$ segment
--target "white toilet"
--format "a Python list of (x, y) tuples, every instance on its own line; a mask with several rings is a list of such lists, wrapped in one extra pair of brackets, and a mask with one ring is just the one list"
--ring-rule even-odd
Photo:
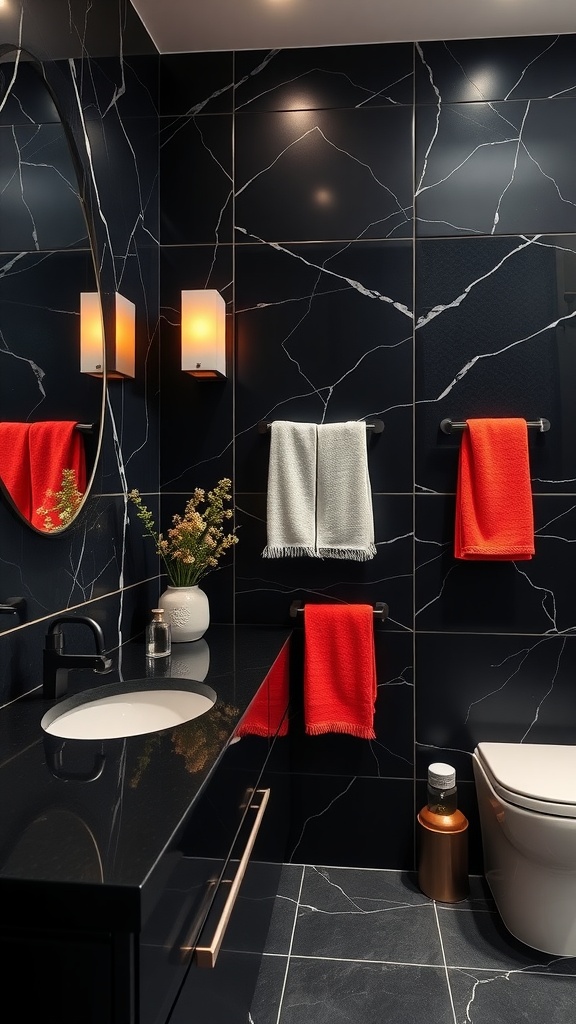
[(481, 824), (485, 875), (501, 917), (508, 930), (519, 940), (535, 949), (559, 956), (576, 956), (576, 746), (514, 743), (480, 742), (473, 753), (473, 765)]

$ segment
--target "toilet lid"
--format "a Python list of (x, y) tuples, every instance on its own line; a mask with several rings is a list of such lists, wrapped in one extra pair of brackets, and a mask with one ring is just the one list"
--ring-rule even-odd
[(476, 747), (476, 753), (494, 789), (504, 799), (521, 807), (553, 815), (576, 818), (576, 746), (539, 744), (483, 742)]

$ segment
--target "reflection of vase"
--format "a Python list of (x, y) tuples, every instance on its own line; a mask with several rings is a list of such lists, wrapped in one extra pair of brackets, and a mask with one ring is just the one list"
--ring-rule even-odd
[(171, 625), (171, 631), (172, 643), (185, 642), (197, 640), (202, 637), (209, 625), (210, 621), (209, 601), (206, 594), (196, 585), (178, 587), (168, 586), (160, 597), (158, 606), (164, 609), (167, 620)]
[(172, 652), (171, 660), (170, 676), (174, 678), (180, 678), (204, 681), (208, 673), (210, 665), (210, 650), (206, 639), (200, 639), (191, 645)]

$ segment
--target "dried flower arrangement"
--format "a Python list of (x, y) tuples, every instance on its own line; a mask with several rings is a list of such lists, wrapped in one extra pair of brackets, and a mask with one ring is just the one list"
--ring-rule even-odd
[(225, 520), (233, 517), (233, 508), (225, 508), (225, 503), (231, 501), (231, 480), (223, 477), (214, 488), (207, 492), (197, 487), (185, 507), (184, 517), (177, 514), (172, 517), (172, 526), (165, 536), (156, 532), (152, 514), (143, 503), (139, 491), (135, 489), (129, 492), (128, 497), (136, 505), (138, 517), (144, 525), (146, 532), (155, 541), (156, 551), (162, 559), (171, 585), (177, 587), (194, 586), (208, 573), (217, 567), (219, 557), (239, 540), (234, 531), (225, 535), (222, 525)]

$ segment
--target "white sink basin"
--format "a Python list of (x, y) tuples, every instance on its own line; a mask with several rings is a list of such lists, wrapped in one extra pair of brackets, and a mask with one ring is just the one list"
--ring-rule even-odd
[(212, 688), (199, 681), (167, 678), (160, 680), (148, 679), (101, 686), (59, 702), (42, 717), (41, 726), (46, 733), (65, 739), (96, 740), (112, 739), (144, 734), (172, 728), (202, 715), (211, 709), (218, 697)]

